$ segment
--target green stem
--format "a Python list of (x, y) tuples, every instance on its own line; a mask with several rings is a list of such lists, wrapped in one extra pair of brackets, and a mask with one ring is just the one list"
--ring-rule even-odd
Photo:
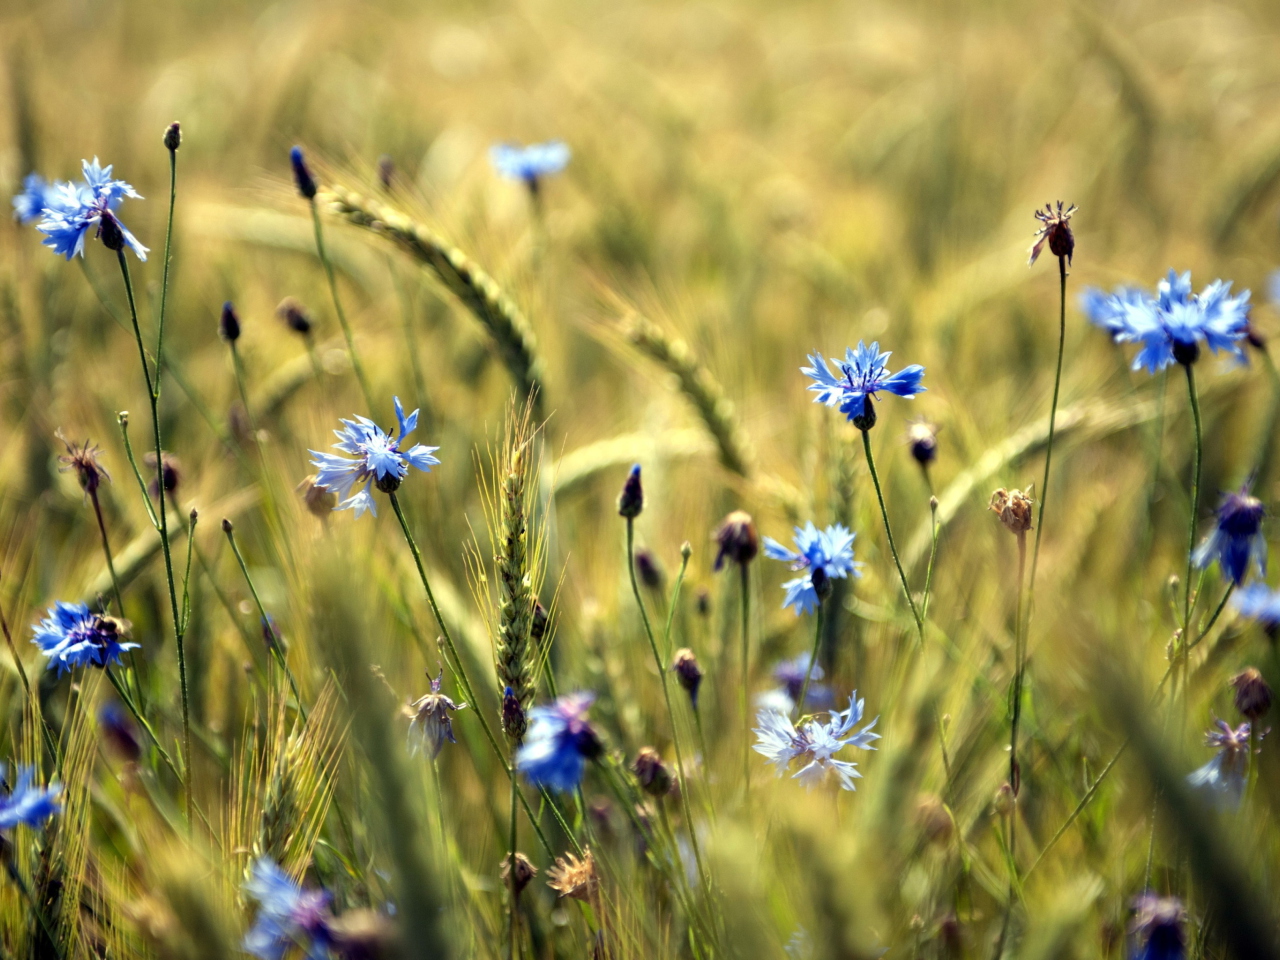
[[(515, 960), (517, 949), (517, 914), (518, 910), (517, 893), (517, 867), (516, 863), (517, 843), (517, 808), (518, 790), (516, 777), (511, 777), (510, 817), (510, 841), (509, 846), (510, 854), (508, 875), (510, 903), (509, 928), (509, 960)], [(511, 767), (515, 765), (514, 749), (511, 758)]]
[(153, 528), (159, 531), (159, 520), (151, 503), (146, 483), (141, 474), (131, 443), (128, 433), (129, 418), (128, 411), (121, 411), (116, 415), (122, 432), (122, 439), (127, 458), (142, 495), (142, 500)]
[(1025, 659), (1023, 621), (1023, 586), (1026, 562), (1026, 540), (1025, 531), (1017, 534), (1018, 552), (1018, 565), (1016, 585), (1017, 594), (1015, 628), (1015, 669), (1012, 693), (1009, 782), (1013, 792), (1013, 808), (1010, 815), (1009, 832), (1009, 853), (1011, 873), (1011, 896), (1016, 878), (1016, 830), (1017, 816), (1016, 809), (1017, 797), (1020, 790), (1020, 768), (1018, 762), (1018, 731), (1021, 712)]
[(148, 721), (138, 708), (119, 679), (108, 665), (104, 670), (109, 680), (126, 706), (137, 721), (144, 729), (155, 745), (158, 752), (166, 764), (178, 779), (185, 784), (188, 778), (183, 774), (167, 752)]
[[(163, 475), (162, 438), (158, 409), (159, 397), (159, 376), (162, 354), (157, 350), (157, 376), (153, 386), (137, 315), (136, 304), (126, 257), (123, 249), (116, 251), (126, 291), (131, 318), (147, 388), (155, 443), (157, 491), (159, 503), (158, 523), (175, 634), (180, 680), (183, 734), (183, 748), (189, 775), (192, 763), (189, 712), (189, 692), (185, 658), (184, 639), (176, 589), (167, 525), (166, 494)], [(191, 778), (185, 778), (185, 796), (188, 825), (193, 825), (192, 815), (193, 811)]]
[[(95, 489), (88, 492), (93, 505), (107, 567), (111, 578), (117, 611), (123, 618), (124, 612), (122, 594), (115, 568), (113, 558), (97, 491)], [(130, 670), (134, 680), (134, 688), (140, 707), (145, 707), (138, 668), (134, 651), (128, 652)]]
[(751, 719), (749, 705), (750, 667), (749, 619), (750, 603), (750, 589), (749, 566), (746, 562), (738, 565), (740, 570), (741, 620), (741, 662), (742, 674), (740, 688), (740, 707), (743, 720), (744, 739), (743, 744), (744, 794), (744, 802), (749, 805), (750, 797), (750, 749)]
[(820, 596), (816, 611), (814, 640), (810, 658), (798, 700), (794, 708), (798, 716), (803, 715), (812, 676), (819, 652), (822, 636), (824, 616), (824, 605)]
[[(157, 400), (160, 394), (162, 366), (160, 359), (163, 355), (163, 345), (170, 269), (174, 215), (176, 200), (176, 150), (170, 150), (170, 190), (163, 264), (159, 314), (157, 324), (157, 337), (155, 391)], [(123, 250), (119, 253), (123, 258)]]
[(932, 595), (932, 588), (938, 544), (940, 533), (940, 526), (937, 519), (938, 501), (936, 497), (931, 497), (930, 501), (931, 519), (933, 529), (932, 533), (930, 554), (927, 568), (925, 585), (921, 608), (921, 620), (927, 624), (928, 613)]
[(874, 461), (868, 430), (861, 430), (866, 458), (876, 493), (890, 548), (900, 579), (903, 590), (921, 638), (923, 638), (923, 621), (911, 593), (899, 556), (894, 539), (880, 483)]
[(27, 900), (40, 926), (51, 944), (58, 960), (63, 960), (65, 955), (61, 945), (55, 935), (43, 908), (37, 901), (28, 886), (19, 873), (14, 864), (10, 864), (8, 870), (11, 878)]
[(1027, 595), (1028, 618), (1033, 600), (1041, 538), (1043, 532), (1045, 510), (1048, 497), (1051, 464), (1055, 434), (1056, 412), (1058, 405), (1063, 364), (1065, 339), (1065, 306), (1067, 273), (1065, 257), (1059, 257), (1060, 289), (1060, 317), (1057, 360), (1046, 448), (1046, 455), (1042, 486), (1040, 492), (1040, 499)]
[(1188, 547), (1187, 554), (1183, 626), (1185, 636), (1189, 635), (1190, 615), (1192, 604), (1192, 587), (1191, 582), (1199, 503), (1203, 448), (1202, 425), (1200, 409), (1192, 364), (1184, 365), (1188, 387), (1190, 407), (1193, 415), (1195, 447), (1194, 456), (1194, 470), (1192, 480), (1190, 513), (1188, 527)]
[(335, 309), (347, 346), (352, 365), (368, 407), (372, 411), (374, 407), (372, 396), (354, 344), (353, 336), (339, 294), (334, 270), (324, 245), (321, 221), (314, 197), (309, 200), (318, 255), (324, 268)]

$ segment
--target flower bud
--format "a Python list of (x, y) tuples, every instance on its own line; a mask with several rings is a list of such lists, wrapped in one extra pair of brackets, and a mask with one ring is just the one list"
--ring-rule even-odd
[(672, 669), (676, 674), (681, 687), (688, 693), (692, 706), (696, 710), (698, 691), (704, 675), (693, 651), (687, 648), (683, 648), (675, 652), (672, 663)]
[(313, 200), (317, 192), (317, 186), (307, 164), (301, 146), (294, 146), (290, 152), (290, 161), (296, 186), (300, 194), (308, 200)]
[(238, 315), (232, 302), (227, 300), (223, 306), (219, 323), (219, 331), (221, 338), (230, 343), (237, 341), (241, 334), (241, 327)]
[(990, 510), (997, 513), (1002, 524), (1012, 533), (1021, 536), (1032, 529), (1032, 497), (1020, 490), (1008, 490), (999, 487), (992, 495), (990, 502)]
[(743, 511), (734, 511), (727, 515), (713, 537), (719, 548), (713, 568), (718, 572), (727, 560), (740, 566), (747, 566), (756, 556), (759, 549), (759, 537), (751, 516)]
[(171, 152), (175, 152), (179, 149), (182, 139), (180, 123), (174, 120), (166, 129), (163, 138), (163, 143), (166, 149)]
[(141, 756), (141, 745), (132, 722), (123, 710), (114, 701), (107, 701), (99, 711), (98, 717), (99, 727), (103, 737), (124, 760), (135, 763)]
[(697, 589), (695, 596), (695, 608), (699, 616), (704, 617), (709, 616), (711, 609), (711, 600), (710, 591), (704, 586)]
[(863, 408), (861, 414), (854, 415), (850, 420), (856, 428), (864, 432), (868, 431), (875, 426), (878, 418), (872, 399), (870, 395), (866, 395), (863, 399)]
[(292, 296), (283, 299), (276, 308), (276, 315), (292, 330), (300, 335), (307, 336), (311, 334), (313, 325), (309, 315), (302, 303)]
[(511, 854), (507, 854), (501, 862), (500, 873), (504, 885), (513, 885), (516, 897), (519, 897), (522, 892), (537, 875), (538, 870), (524, 854), (517, 851), (514, 856), (515, 868), (513, 877)]
[(649, 589), (656, 591), (662, 589), (665, 578), (662, 568), (653, 552), (644, 547), (635, 552), (635, 565), (637, 574), (642, 584)]
[[(174, 495), (182, 479), (181, 465), (177, 458), (166, 451), (162, 451), (160, 462), (161, 466), (160, 472), (165, 494), (170, 497)], [(148, 487), (152, 496), (159, 497), (159, 491), (154, 475), (156, 468), (156, 457), (154, 452), (149, 452), (144, 455), (144, 463), (153, 473), (153, 478), (149, 483)]]
[(633, 771), (641, 788), (653, 797), (662, 797), (670, 791), (672, 784), (672, 776), (657, 751), (649, 747), (644, 747), (639, 750), (632, 766)]
[(938, 429), (936, 425), (924, 419), (918, 419), (910, 423), (908, 429), (908, 442), (910, 446), (911, 455), (922, 468), (927, 468), (935, 461), (937, 453), (937, 439)]
[(527, 728), (527, 717), (522, 704), (509, 685), (504, 691), (501, 708), (501, 717), (503, 731), (510, 740), (518, 744), (522, 741)]
[(639, 516), (643, 509), (644, 501), (643, 488), (641, 482), (641, 467), (637, 463), (631, 469), (626, 480), (618, 501), (618, 512), (621, 517), (632, 519)]
[(1015, 800), (1013, 789), (1009, 783), (1005, 782), (1000, 786), (995, 795), (993, 801), (993, 808), (996, 813), (1001, 816), (1007, 816), (1013, 811)]
[(681, 544), (680, 554), (683, 561), (688, 562), (692, 555), (693, 551), (691, 543), (686, 540)]
[(1237, 710), (1252, 723), (1255, 723), (1269, 712), (1272, 700), (1272, 690), (1258, 669), (1249, 667), (1232, 677), (1229, 683), (1235, 689), (1234, 703)]

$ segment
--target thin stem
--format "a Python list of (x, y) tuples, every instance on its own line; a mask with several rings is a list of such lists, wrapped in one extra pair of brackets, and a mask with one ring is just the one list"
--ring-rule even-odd
[(861, 430), (866, 458), (876, 493), (890, 548), (900, 579), (903, 590), (919, 633), (923, 638), (923, 619), (918, 611), (899, 558), (874, 460), (868, 430)]
[(940, 526), (937, 519), (938, 503), (937, 498), (931, 496), (930, 503), (932, 530), (931, 546), (926, 575), (926, 579), (921, 608), (921, 621), (927, 623), (929, 608), (932, 597), (932, 588), (938, 544), (940, 535)]
[(62, 960), (65, 954), (42, 907), (37, 901), (33, 894), (13, 863), (8, 863), (8, 870), (9, 875), (28, 902), (41, 928), (52, 946), (58, 960)]
[(162, 365), (159, 358), (163, 357), (163, 343), (171, 258), (173, 227), (176, 198), (176, 150), (170, 150), (170, 190), (160, 300), (159, 314), (157, 324), (157, 337), (155, 391), (157, 400), (160, 394)]
[(686, 550), (682, 555), (682, 562), (670, 598), (663, 640), (663, 653), (668, 663), (673, 655), (673, 647), (671, 639), (673, 622), (690, 557), (685, 555)]
[[(517, 919), (518, 907), (516, 854), (517, 850), (517, 805), (518, 787), (516, 777), (511, 777), (510, 819), (510, 841), (509, 846), (510, 854), (508, 875), (510, 902), (509, 931), (509, 947), (508, 956), (509, 960), (515, 960), (517, 949)], [(514, 767), (514, 748), (510, 764)]]
[(246, 421), (253, 444), (257, 446), (258, 436), (255, 421), (249, 401), (246, 387), (242, 360), (240, 356), (235, 341), (229, 343), (232, 358), (234, 374), (240, 399), (245, 412)]
[[(659, 650), (640, 591), (635, 571), (634, 546), (634, 517), (627, 516), (626, 523), (627, 564), (631, 586), (658, 671), (665, 703), (672, 730), (672, 739), (675, 750), (680, 781), (680, 795), (693, 851), (702, 883), (710, 896), (710, 880), (703, 863), (689, 799), (690, 785), (686, 777), (679, 734), (669, 688), (667, 675), (668, 669)], [(684, 571), (686, 560), (681, 569), (681, 577)], [(671, 606), (674, 610), (674, 598)]]
[(188, 778), (181, 772), (168, 753), (148, 721), (138, 708), (117, 676), (110, 666), (106, 666), (104, 670), (109, 680), (133, 716), (144, 729), (155, 745), (158, 752), (166, 764), (178, 779), (185, 784)]
[(335, 309), (347, 346), (352, 365), (366, 402), (371, 411), (374, 407), (372, 396), (354, 344), (353, 336), (338, 291), (335, 274), (324, 244), (322, 226), (317, 206), (314, 197), (309, 200), (318, 255), (324, 268)]
[(803, 714), (814, 668), (817, 661), (822, 637), (824, 616), (824, 604), (820, 596), (816, 610), (814, 640), (810, 658), (801, 689), (799, 698), (794, 708), (798, 716)]
[(1011, 868), (1011, 890), (1016, 871), (1016, 802), (1020, 787), (1020, 767), (1018, 761), (1018, 730), (1021, 713), (1024, 669), (1025, 663), (1023, 620), (1023, 586), (1026, 562), (1026, 532), (1019, 532), (1017, 536), (1018, 549), (1017, 594), (1015, 628), (1015, 669), (1012, 693), (1009, 782), (1013, 792), (1013, 809), (1010, 814), (1009, 837), (1009, 853)]
[(1055, 377), (1046, 447), (1045, 467), (1040, 494), (1040, 500), (1028, 587), (1028, 617), (1030, 616), (1036, 578), (1041, 538), (1044, 527), (1044, 519), (1049, 487), (1051, 465), (1055, 434), (1056, 412), (1058, 405), (1064, 356), (1065, 334), (1065, 310), (1067, 271), (1066, 258), (1059, 256), (1060, 287), (1060, 316), (1058, 348)]
[(744, 801), (749, 804), (750, 794), (750, 743), (751, 721), (749, 706), (750, 660), (749, 626), (750, 590), (749, 564), (739, 563), (741, 595), (741, 655), (742, 675), (740, 689), (740, 704), (744, 727), (743, 757), (744, 765)]
[(127, 458), (142, 495), (142, 500), (153, 528), (159, 531), (159, 521), (151, 502), (146, 482), (141, 475), (128, 433), (129, 420), (128, 411), (121, 411), (116, 415), (122, 432), (122, 439), (125, 449)]
[[(127, 296), (131, 320), (137, 343), (147, 388), (155, 443), (157, 492), (159, 502), (158, 525), (165, 564), (166, 577), (174, 626), (180, 681), (183, 729), (183, 748), (189, 772), (192, 760), (189, 713), (189, 695), (183, 635), (168, 535), (162, 440), (158, 408), (159, 394), (159, 374), (162, 354), (157, 350), (156, 379), (153, 385), (137, 315), (136, 304), (126, 257), (122, 248), (117, 253)], [(189, 826), (193, 825), (192, 815), (193, 809), (190, 775), (186, 779), (186, 811)]]
[[(95, 515), (100, 534), (105, 559), (112, 582), (117, 611), (123, 616), (124, 610), (121, 590), (115, 568), (104, 519), (96, 488), (88, 491), (94, 509)], [(131, 649), (128, 653), (130, 670), (134, 680), (134, 689), (141, 707), (145, 706), (135, 654)]]
[[(18, 654), (3, 608), (4, 604), (0, 603), (0, 627), (3, 631), (4, 636), (22, 683), (28, 702), (31, 698), (31, 686), (24, 666)], [(58, 756), (55, 750), (54, 755)], [(46, 726), (46, 736), (48, 735)]]
[(1187, 554), (1183, 626), (1184, 630), (1184, 638), (1189, 635), (1190, 615), (1192, 604), (1192, 589), (1191, 580), (1199, 503), (1203, 448), (1202, 425), (1200, 409), (1192, 364), (1185, 364), (1185, 369), (1188, 387), (1190, 407), (1193, 415), (1195, 447), (1194, 466), (1191, 494), (1191, 504), (1188, 527), (1188, 547)]

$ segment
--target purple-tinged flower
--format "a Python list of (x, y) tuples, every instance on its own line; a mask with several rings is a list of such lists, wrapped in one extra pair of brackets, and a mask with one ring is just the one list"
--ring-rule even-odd
[(467, 708), (467, 703), (455, 704), (453, 700), (440, 692), (442, 673), (430, 681), (431, 692), (408, 705), (404, 710), (410, 718), (409, 732), (414, 751), (424, 747), (428, 749), (433, 760), (439, 755), (445, 743), (457, 743), (451, 724), (450, 712)]
[(49, 191), (41, 220), (36, 225), (38, 230), (46, 235), (44, 244), (69, 261), (76, 255), (83, 256), (85, 239), (91, 228), (96, 228), (98, 235), (111, 250), (120, 250), (127, 245), (141, 261), (145, 261), (148, 251), (119, 220), (115, 213), (125, 198), (143, 199), (129, 183), (111, 178), (112, 166), (101, 167), (96, 156), (92, 162), (82, 161), (83, 183), (57, 183)]
[(1242, 361), (1244, 355), (1239, 342), (1247, 336), (1249, 317), (1249, 290), (1234, 297), (1230, 295), (1231, 284), (1217, 279), (1197, 295), (1192, 294), (1190, 272), (1179, 274), (1172, 270), (1159, 283), (1154, 297), (1143, 291), (1123, 286), (1110, 296), (1093, 289), (1086, 290), (1080, 305), (1092, 322), (1106, 330), (1120, 343), (1140, 343), (1142, 347), (1134, 359), (1133, 369), (1145, 368), (1152, 374), (1176, 362), (1189, 366), (1198, 358), (1202, 341), (1213, 353), (1226, 352)]
[(756, 732), (759, 742), (752, 747), (777, 768), (778, 775), (782, 776), (795, 760), (804, 764), (792, 777), (810, 788), (833, 772), (838, 777), (842, 790), (856, 790), (854, 779), (861, 776), (854, 762), (837, 760), (834, 755), (848, 745), (861, 749), (876, 749), (871, 745), (880, 735), (871, 731), (879, 717), (854, 734), (854, 728), (862, 719), (865, 701), (858, 699), (854, 690), (847, 710), (830, 713), (827, 723), (809, 720), (798, 730), (787, 714), (766, 708), (758, 712)]
[(119, 662), (123, 651), (136, 648), (139, 644), (121, 641), (127, 634), (128, 622), (91, 612), (86, 605), (58, 602), (48, 612), (48, 616), (34, 627), (33, 640), (48, 659), (50, 668), (56, 668), (60, 674), (74, 667), (85, 666), (107, 667)]
[[(334, 431), (340, 442), (333, 448), (357, 458), (353, 459), (311, 450), (313, 465), (318, 468), (316, 485), (333, 491), (344, 498), (335, 509), (353, 509), (357, 518), (368, 510), (376, 516), (376, 506), (370, 489), (375, 484), (382, 492), (393, 493), (408, 474), (408, 468), (412, 466), (424, 472), (440, 462), (432, 453), (440, 448), (418, 444), (406, 450), (401, 449), (407, 435), (416, 428), (419, 414), (417, 409), (406, 417), (400, 400), (397, 396), (394, 401), (396, 415), (399, 422), (399, 436), (394, 438), (367, 418), (358, 416), (353, 420), (342, 420), (343, 429)], [(362, 488), (352, 494), (352, 487), (360, 484)]]
[[(790, 659), (781, 661), (774, 667), (773, 678), (782, 685), (781, 691), (790, 702), (786, 709), (789, 714), (803, 691), (806, 675), (809, 675), (810, 684), (805, 699), (804, 710), (822, 710), (830, 707), (834, 698), (833, 691), (827, 686), (819, 682), (824, 678), (825, 672), (820, 664), (814, 663), (810, 675), (809, 671), (811, 658), (810, 652), (803, 652)], [(763, 705), (761, 700), (756, 702)]]
[(845, 578), (851, 573), (856, 577), (860, 577), (861, 562), (855, 560), (852, 545), (856, 535), (840, 524), (831, 525), (820, 532), (810, 520), (805, 527), (794, 527), (796, 550), (790, 550), (772, 538), (764, 537), (765, 555), (770, 558), (790, 563), (793, 571), (806, 571), (804, 575), (782, 584), (785, 592), (783, 607), (793, 607), (797, 615), (812, 612), (818, 607), (821, 599), (818, 587), (833, 578)]
[(1062, 201), (1057, 201), (1056, 211), (1053, 204), (1046, 204), (1044, 211), (1036, 210), (1034, 215), (1041, 224), (1035, 235), (1035, 239), (1029, 253), (1029, 266), (1035, 263), (1047, 241), (1053, 255), (1066, 261), (1070, 265), (1074, 249), (1074, 237), (1069, 223), (1077, 208), (1074, 203), (1065, 208)]
[(1232, 594), (1231, 603), (1241, 615), (1257, 621), (1270, 636), (1280, 631), (1280, 591), (1273, 591), (1265, 583), (1255, 582)]
[(1224, 577), (1238, 586), (1242, 585), (1251, 561), (1260, 576), (1265, 575), (1267, 544), (1262, 532), (1262, 522), (1267, 511), (1261, 501), (1249, 493), (1248, 483), (1239, 492), (1227, 493), (1217, 511), (1217, 518), (1214, 530), (1193, 555), (1195, 565), (1202, 569), (1217, 559)]
[(551, 787), (562, 792), (572, 791), (581, 783), (587, 760), (598, 757), (603, 748), (597, 735), (585, 716), (595, 697), (593, 693), (576, 693), (560, 697), (551, 705), (532, 708), (529, 712), (531, 722), (524, 745), (517, 752), (516, 767), (534, 785)]
[(1251, 725), (1246, 722), (1233, 729), (1227, 721), (1215, 720), (1216, 728), (1206, 732), (1206, 745), (1218, 751), (1211, 760), (1187, 776), (1189, 784), (1203, 792), (1218, 809), (1237, 810), (1243, 798), (1246, 782)]
[(12, 197), (12, 203), (14, 210), (14, 218), (24, 225), (29, 224), (42, 217), (50, 202), (55, 184), (48, 183), (40, 174), (32, 172), (24, 179), (22, 191)]
[(245, 951), (264, 960), (281, 960), (291, 948), (298, 946), (306, 960), (327, 960), (333, 939), (332, 915), (329, 909), (330, 895), (322, 890), (307, 890), (293, 880), (270, 858), (262, 857), (254, 862), (245, 890), (259, 905), (255, 923), (245, 936), (242, 946)]
[(1129, 960), (1185, 960), (1185, 938), (1186, 912), (1181, 901), (1175, 897), (1161, 897), (1149, 891), (1135, 898), (1132, 904), (1134, 915), (1129, 924), (1130, 943)]
[[(16, 781), (7, 794), (0, 798), (0, 831), (7, 831), (19, 825), (38, 828), (60, 810), (57, 800), (62, 788), (56, 784), (43, 788), (34, 785), (34, 768), (29, 766), (18, 766)], [(0, 780), (5, 780), (5, 767), (0, 764)]]
[(882, 390), (907, 398), (925, 391), (921, 381), (925, 371), (923, 366), (911, 365), (892, 375), (884, 362), (891, 356), (890, 352), (880, 353), (878, 341), (867, 346), (860, 340), (856, 348), (847, 348), (845, 360), (830, 358), (840, 376), (834, 374), (824, 358), (816, 351), (808, 357), (810, 365), (800, 370), (814, 381), (807, 389), (816, 393), (815, 402), (839, 409), (857, 428), (865, 430), (875, 425), (876, 417), (871, 401)]
[(523, 182), (535, 193), (542, 178), (563, 171), (571, 157), (570, 148), (562, 141), (556, 140), (545, 143), (522, 146), (505, 143), (495, 144), (490, 150), (490, 161), (497, 172), (506, 178)]

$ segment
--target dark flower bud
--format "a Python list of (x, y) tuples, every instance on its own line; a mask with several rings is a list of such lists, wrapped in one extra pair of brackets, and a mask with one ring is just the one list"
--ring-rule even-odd
[(710, 591), (704, 586), (697, 589), (695, 596), (695, 608), (699, 616), (704, 617), (709, 616), (711, 608), (711, 600)]
[(385, 914), (365, 908), (346, 911), (340, 916), (328, 920), (324, 926), (332, 943), (333, 951), (341, 960), (390, 960), (401, 955), (400, 937), (395, 921)]
[(1273, 695), (1272, 690), (1256, 667), (1249, 667), (1230, 679), (1230, 684), (1235, 690), (1234, 703), (1238, 711), (1252, 723), (1255, 723), (1269, 712)]
[(135, 762), (141, 757), (141, 745), (136, 731), (131, 720), (117, 703), (109, 701), (101, 707), (98, 716), (99, 727), (105, 741), (126, 761)]
[(101, 214), (97, 234), (106, 248), (117, 252), (122, 250), (125, 245), (124, 233), (119, 221), (110, 210), (104, 210)]
[(180, 123), (174, 120), (166, 129), (163, 138), (164, 147), (171, 152), (175, 152), (179, 149), (182, 139)]
[(390, 155), (384, 154), (378, 159), (377, 172), (379, 182), (383, 189), (388, 191), (391, 189), (393, 180), (395, 173), (395, 165), (393, 160)]
[(294, 178), (298, 191), (305, 199), (312, 200), (316, 196), (317, 186), (307, 164), (301, 146), (294, 146), (290, 152), (290, 161)]
[(514, 856), (515, 869), (513, 876), (512, 865), (512, 854), (507, 854), (501, 862), (500, 873), (504, 885), (514, 886), (515, 894), (517, 898), (539, 872), (526, 855), (517, 851)]
[(672, 669), (676, 674), (681, 687), (688, 693), (692, 705), (696, 710), (698, 691), (704, 675), (693, 651), (687, 648), (683, 648), (675, 652), (672, 663)]
[(527, 717), (522, 704), (509, 685), (504, 691), (501, 708), (502, 728), (507, 737), (517, 744), (521, 742), (527, 729)]
[(232, 302), (227, 300), (223, 306), (220, 317), (219, 326), (220, 337), (231, 344), (240, 338), (241, 332), (240, 320)]
[(644, 747), (639, 750), (632, 766), (633, 771), (641, 788), (651, 796), (660, 797), (665, 795), (670, 791), (672, 784), (672, 776), (657, 751), (649, 747)]
[(910, 422), (908, 429), (908, 441), (912, 456), (922, 468), (926, 468), (932, 464), (936, 458), (937, 452), (937, 440), (938, 428), (930, 422), (922, 419)]
[(811, 584), (820, 601), (829, 597), (834, 587), (831, 578), (828, 577), (823, 566), (815, 566), (810, 575)]
[(693, 550), (691, 543), (687, 540), (682, 543), (680, 550), (680, 554), (683, 561), (687, 563), (692, 556)]
[(851, 421), (856, 428), (864, 432), (869, 430), (875, 426), (877, 421), (878, 416), (870, 395), (866, 395), (863, 399), (863, 408), (861, 413), (851, 417)]
[(531, 638), (537, 643), (541, 643), (546, 633), (549, 623), (549, 613), (546, 608), (540, 601), (536, 601), (533, 616), (531, 628)]
[(1175, 339), (1172, 344), (1172, 353), (1175, 360), (1180, 364), (1188, 367), (1195, 363), (1200, 354), (1200, 348), (1198, 342), (1194, 341), (1186, 342)]
[(644, 503), (644, 496), (641, 481), (641, 466), (637, 464), (631, 468), (618, 500), (618, 514), (628, 519), (633, 519), (639, 516), (643, 509)]
[[(175, 493), (181, 481), (181, 465), (177, 458), (166, 451), (162, 451), (160, 463), (160, 469), (165, 495), (172, 497)], [(157, 464), (155, 452), (149, 452), (144, 455), (144, 462), (154, 475)], [(149, 490), (152, 496), (159, 497), (159, 491), (154, 476), (149, 485)]]
[(718, 543), (719, 548), (714, 565), (714, 570), (719, 571), (727, 560), (740, 566), (748, 565), (756, 556), (759, 548), (759, 537), (751, 516), (743, 511), (734, 511), (728, 514), (716, 532), (713, 539)]
[(228, 518), (223, 518), (221, 522), (221, 528), (223, 532), (229, 535), (233, 532), (234, 528), (232, 521)]
[(318, 485), (316, 475), (310, 475), (302, 480), (296, 489), (303, 499), (308, 511), (318, 518), (325, 520), (329, 519), (329, 514), (336, 508), (338, 501), (336, 493), (324, 486)]
[(189, 513), (189, 521), (192, 526), (197, 522), (199, 514), (197, 509), (193, 507)]
[(652, 590), (661, 590), (666, 576), (653, 552), (643, 547), (635, 552), (635, 561), (636, 571), (641, 582), (644, 586)]
[(310, 336), (313, 326), (310, 316), (302, 303), (292, 296), (283, 299), (276, 308), (276, 315), (293, 331), (304, 336)]

